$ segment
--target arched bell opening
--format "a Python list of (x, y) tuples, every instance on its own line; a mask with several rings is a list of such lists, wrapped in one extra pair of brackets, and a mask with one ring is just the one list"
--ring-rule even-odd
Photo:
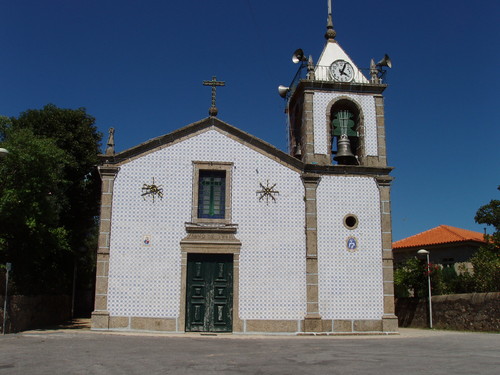
[(331, 141), (332, 163), (336, 163), (340, 165), (359, 165), (359, 157), (361, 156), (360, 127), (361, 118), (358, 106), (353, 102), (347, 99), (342, 99), (332, 104), (330, 116), (331, 122), (330, 127)]
[(300, 97), (294, 104), (287, 107), (286, 111), (288, 114), (288, 140), (289, 154), (297, 159), (302, 160), (304, 154), (302, 138), (302, 112), (303, 101)]

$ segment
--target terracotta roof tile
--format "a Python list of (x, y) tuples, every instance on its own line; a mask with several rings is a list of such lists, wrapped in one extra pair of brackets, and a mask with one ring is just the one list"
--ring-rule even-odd
[(484, 242), (484, 234), (477, 232), (458, 228), (446, 225), (442, 225), (398, 241), (393, 243), (393, 249), (413, 247), (432, 245), (448, 243), (472, 241)]

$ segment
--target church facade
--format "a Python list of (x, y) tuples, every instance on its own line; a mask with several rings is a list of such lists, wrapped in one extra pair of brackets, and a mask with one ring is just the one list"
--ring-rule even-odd
[(288, 106), (290, 152), (286, 153), (218, 119), (214, 102), (208, 118), (119, 153), (109, 148), (99, 169), (102, 180), (100, 231), (97, 265), (95, 307), (92, 317), (92, 328), (96, 330), (129, 330), (174, 332), (205, 332), (319, 334), (397, 333), (397, 319), (394, 312), (391, 241), (390, 178), (386, 158), (384, 114), (382, 91), (387, 87), (380, 80), (381, 69), (372, 63), (371, 78), (367, 79), (336, 41), (330, 18), (323, 52), (317, 64), (296, 54), (306, 76), (282, 91)]

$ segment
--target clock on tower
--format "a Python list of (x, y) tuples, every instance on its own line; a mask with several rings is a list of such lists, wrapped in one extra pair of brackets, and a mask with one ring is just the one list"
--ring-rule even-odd
[[(306, 58), (302, 49), (298, 49), (294, 55), (293, 61), (300, 64), (300, 73), (289, 88), (280, 87), (280, 94), (288, 100), (289, 132), (289, 149), (291, 154), (305, 162), (322, 165), (349, 165), (386, 167), (385, 136), (382, 92), (388, 87), (381, 78), (385, 73), (383, 67), (392, 65), (387, 55), (376, 65), (372, 60), (370, 68), (360, 69), (353, 61), (336, 40), (336, 33), (333, 28), (332, 17), (329, 13), (326, 35), (326, 44), (315, 66), (312, 57)], [(343, 120), (344, 113), (348, 113), (348, 120)], [(341, 126), (345, 121), (349, 123), (349, 127)], [(296, 56), (298, 50), (301, 56)], [(307, 72), (304, 76), (300, 74)]]

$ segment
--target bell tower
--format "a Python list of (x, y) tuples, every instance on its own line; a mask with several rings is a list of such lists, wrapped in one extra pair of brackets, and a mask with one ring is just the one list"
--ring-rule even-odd
[(280, 94), (286, 96), (289, 121), (289, 153), (307, 164), (330, 165), (347, 165), (371, 167), (387, 167), (385, 140), (384, 107), (382, 92), (386, 89), (384, 68), (392, 66), (388, 55), (377, 64), (372, 60), (369, 69), (360, 69), (338, 43), (333, 25), (331, 12), (329, 12), (325, 36), (326, 43), (316, 65), (310, 55), (307, 59), (301, 49), (295, 51), (292, 61), (300, 64), (299, 71), (289, 88), (281, 87)]
[(385, 82), (386, 68), (392, 65), (387, 55), (376, 64), (372, 59), (368, 69), (360, 69), (337, 41), (329, 2), (325, 46), (316, 64), (300, 48), (294, 52), (292, 61), (300, 67), (290, 87), (279, 86), (279, 94), (287, 100), (289, 154), (305, 163), (302, 178), (304, 184), (307, 278), (307, 313), (304, 319), (304, 332), (347, 332), (380, 331), (390, 333), (397, 332), (397, 318), (394, 313), (391, 210), (390, 203), (391, 168), (387, 164), (383, 93), (387, 86)]

